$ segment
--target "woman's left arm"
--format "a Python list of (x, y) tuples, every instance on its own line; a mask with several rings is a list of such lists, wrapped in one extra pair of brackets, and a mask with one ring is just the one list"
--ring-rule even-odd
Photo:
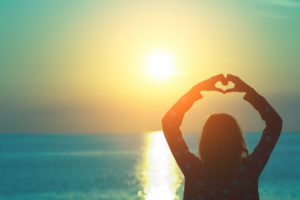
[(218, 91), (223, 93), (223, 90), (215, 87), (216, 82), (221, 81), (226, 86), (227, 82), (224, 76), (220, 74), (200, 83), (196, 85), (189, 91), (178, 100), (162, 119), (162, 125), (164, 134), (171, 151), (176, 161), (184, 175), (191, 172), (196, 164), (199, 160), (195, 155), (190, 152), (182, 136), (182, 132), (181, 132), (180, 128), (185, 112), (189, 110), (192, 106), (194, 102), (202, 98), (201, 91)]

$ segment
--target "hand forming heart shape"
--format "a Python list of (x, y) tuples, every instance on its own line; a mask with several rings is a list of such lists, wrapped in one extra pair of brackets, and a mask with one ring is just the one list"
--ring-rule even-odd
[(225, 77), (223, 74), (219, 74), (201, 82), (194, 86), (190, 91), (191, 94), (195, 94), (196, 97), (200, 99), (199, 92), (204, 91), (215, 91), (223, 93), (236, 92), (248, 92), (253, 90), (253, 89), (238, 77), (231, 74), (229, 74)]
[(207, 80), (209, 81), (206, 82), (211, 82), (216, 91), (223, 92), (221, 93), (236, 92), (248, 92), (253, 90), (250, 86), (243, 81), (237, 76), (231, 75), (233, 74), (229, 74), (225, 77), (223, 74), (219, 74), (219, 75), (213, 77)]

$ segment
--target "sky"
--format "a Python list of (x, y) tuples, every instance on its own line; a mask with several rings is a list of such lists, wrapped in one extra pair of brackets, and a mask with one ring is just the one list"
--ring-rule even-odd
[[(50, 1), (38, 0), (17, 1), (13, 0), (0, 1), (0, 133), (141, 133), (161, 129), (161, 118), (176, 101), (195, 84), (219, 73), (238, 75), (269, 101), (282, 117), (284, 124), (283, 129), (287, 132), (300, 132), (300, 79), (300, 2), (289, 0), (251, 0), (246, 1), (230, 0), (226, 1), (216, 0), (205, 1), (197, 0), (173, 1), (109, 0), (96, 1), (92, 0), (54, 0)], [(183, 132), (200, 132), (203, 122), (208, 115), (217, 112), (227, 112), (235, 116), (244, 131), (261, 131), (265, 125), (255, 110), (242, 99), (243, 93), (235, 93), (223, 95), (207, 91), (201, 100), (187, 113), (182, 125)], [(174, 73), (169, 77), (158, 79), (150, 75), (146, 68), (149, 56), (158, 51), (166, 52), (172, 59), (174, 66)]]

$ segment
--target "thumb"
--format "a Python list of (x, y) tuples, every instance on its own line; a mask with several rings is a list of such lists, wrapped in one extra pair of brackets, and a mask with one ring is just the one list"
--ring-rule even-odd
[(222, 89), (215, 87), (214, 90), (215, 91), (223, 93), (224, 93), (226, 92)]
[(234, 92), (237, 90), (234, 88), (229, 88), (231, 89), (227, 89), (223, 92), (225, 93)]

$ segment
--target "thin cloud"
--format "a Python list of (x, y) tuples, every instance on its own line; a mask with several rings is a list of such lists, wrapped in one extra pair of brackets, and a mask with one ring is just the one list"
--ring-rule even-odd
[(275, 5), (287, 7), (300, 7), (300, 3), (299, 1), (285, 0), (274, 0), (270, 1), (266, 1), (265, 3), (269, 3)]
[(290, 18), (290, 16), (276, 13), (273, 13), (265, 11), (254, 11), (254, 14), (257, 15), (264, 17), (270, 18), (273, 19), (286, 19)]

